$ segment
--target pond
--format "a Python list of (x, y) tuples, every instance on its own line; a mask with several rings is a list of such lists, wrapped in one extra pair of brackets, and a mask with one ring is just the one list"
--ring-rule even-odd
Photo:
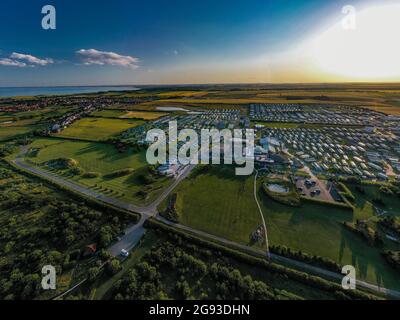
[(170, 107), (166, 106), (163, 106), (155, 108), (158, 110), (165, 111), (188, 111), (188, 110), (183, 108), (177, 107)]
[(278, 184), (269, 184), (268, 187), (269, 190), (273, 192), (282, 193), (288, 193), (288, 188)]

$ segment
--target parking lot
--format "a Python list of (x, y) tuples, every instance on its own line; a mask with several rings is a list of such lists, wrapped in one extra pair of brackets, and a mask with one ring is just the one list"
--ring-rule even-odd
[(325, 182), (318, 179), (314, 179), (296, 178), (296, 187), (298, 191), (302, 196), (315, 198), (321, 200), (333, 202), (334, 200), (326, 186)]

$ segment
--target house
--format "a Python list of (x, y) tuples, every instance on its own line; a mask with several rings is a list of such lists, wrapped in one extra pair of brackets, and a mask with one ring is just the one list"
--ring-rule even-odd
[(57, 133), (61, 130), (61, 128), (59, 124), (54, 124), (51, 129), (52, 132)]
[(95, 254), (97, 250), (97, 245), (96, 243), (92, 243), (92, 244), (87, 245), (84, 250), (83, 255), (84, 256), (91, 256)]

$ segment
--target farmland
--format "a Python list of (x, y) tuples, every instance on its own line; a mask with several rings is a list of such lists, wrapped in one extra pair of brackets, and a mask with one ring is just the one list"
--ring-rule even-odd
[(85, 118), (80, 120), (79, 120), (69, 127), (61, 132), (56, 136), (67, 138), (74, 138), (78, 139), (87, 140), (97, 141), (106, 140), (111, 137), (129, 128), (135, 127), (144, 123), (139, 120), (124, 120), (100, 118)]
[(150, 120), (154, 120), (166, 115), (166, 113), (160, 112), (156, 112), (134, 111), (122, 110), (114, 109), (106, 109), (92, 113), (92, 116), (97, 117), (111, 118), (126, 119), (133, 119)]
[[(146, 161), (144, 152), (133, 152), (130, 150), (119, 154), (112, 145), (102, 143), (64, 140), (60, 139), (39, 139), (34, 141), (30, 147), (34, 149), (39, 149), (36, 155), (28, 157), (29, 161), (41, 166), (48, 170), (54, 170), (44, 165), (49, 161), (62, 158), (74, 159), (83, 171), (81, 175), (74, 176), (70, 176), (64, 171), (56, 171), (54, 172), (85, 186), (92, 188), (96, 191), (102, 193), (124, 200), (131, 201), (136, 204), (144, 204), (153, 200), (170, 182), (166, 177), (159, 177), (150, 182), (144, 183), (141, 178), (149, 173), (147, 171), (148, 166)], [(126, 175), (113, 177), (112, 174), (125, 169), (129, 169), (133, 172)], [(87, 177), (83, 174), (88, 172), (93, 173), (94, 177)], [(145, 192), (140, 195), (136, 194), (141, 190)]]
[(146, 120), (154, 120), (166, 115), (168, 115), (166, 113), (158, 112), (144, 112), (134, 111), (130, 111), (120, 117), (123, 118), (134, 118)]
[(0, 141), (6, 140), (28, 133), (32, 131), (32, 127), (26, 126), (10, 126), (4, 127), (6, 126), (0, 126)]
[(31, 119), (21, 120), (17, 121), (11, 120), (13, 118), (5, 117), (0, 117), (0, 141), (9, 140), (16, 137), (27, 134), (37, 129), (42, 127), (42, 125)]
[(147, 106), (151, 106), (165, 104), (180, 106), (189, 105), (194, 105), (207, 107), (213, 104), (228, 105), (230, 104), (243, 106), (250, 103), (297, 103), (318, 104), (323, 103), (357, 105), (362, 105), (372, 110), (383, 112), (389, 114), (398, 115), (400, 111), (400, 90), (397, 84), (351, 84), (303, 85), (299, 84), (274, 86), (275, 85), (255, 85), (247, 88), (238, 86), (233, 89), (227, 85), (225, 89), (203, 91), (198, 95), (187, 94), (178, 92), (172, 95), (164, 94), (158, 94), (161, 99), (143, 104)]

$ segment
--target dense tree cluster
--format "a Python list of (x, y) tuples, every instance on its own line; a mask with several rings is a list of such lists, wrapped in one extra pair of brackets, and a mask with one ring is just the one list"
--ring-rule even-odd
[(81, 252), (87, 244), (95, 242), (99, 248), (108, 246), (126, 226), (127, 220), (102, 211), (92, 209), (84, 204), (65, 199), (41, 184), (17, 174), (6, 168), (0, 168), (0, 179), (2, 180), (0, 198), (0, 299), (33, 299), (44, 293), (41, 289), (41, 270), (44, 265), (50, 264), (55, 267), (58, 275), (74, 267), (82, 257)]
[(388, 263), (395, 268), (400, 269), (400, 251), (394, 251), (389, 250), (382, 252), (382, 254)]
[[(287, 292), (274, 289), (264, 282), (255, 280), (249, 275), (243, 276), (239, 270), (227, 264), (223, 260), (207, 259), (207, 257), (196, 256), (189, 251), (190, 247), (184, 248), (167, 241), (154, 248), (142, 258), (140, 263), (126, 273), (124, 277), (115, 284), (113, 295), (115, 299), (236, 299), (299, 299), (296, 295)], [(194, 250), (198, 253), (202, 251)]]
[(5, 157), (17, 151), (19, 146), (27, 145), (31, 143), (33, 141), (27, 136), (25, 137), (23, 137), (19, 138), (0, 146), (0, 158)]
[(378, 221), (378, 224), (385, 229), (386, 229), (395, 234), (398, 236), (400, 236), (400, 218), (392, 216), (386, 216), (384, 217)]

